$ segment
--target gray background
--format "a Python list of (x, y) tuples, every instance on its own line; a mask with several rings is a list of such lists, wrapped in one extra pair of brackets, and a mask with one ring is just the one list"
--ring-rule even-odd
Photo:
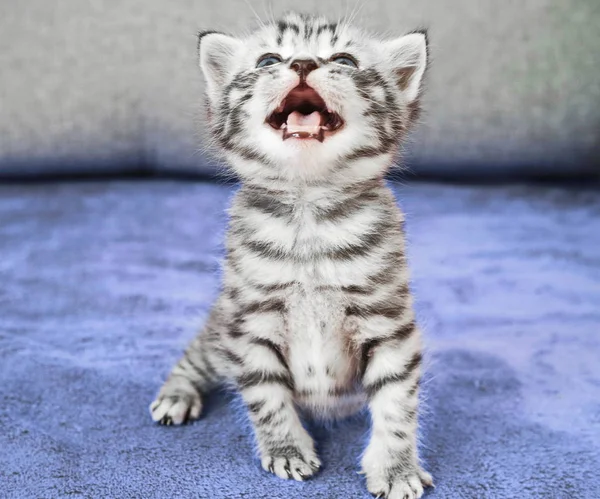
[[(161, 170), (203, 171), (210, 167), (202, 150), (202, 81), (196, 62), (196, 31), (207, 28), (236, 33), (256, 23), (252, 8), (264, 19), (298, 5), (292, 1), (120, 0), (4, 0), (0, 4), (0, 174), (76, 170), (120, 170), (133, 166)], [(396, 0), (374, 1), (361, 0), (357, 23), (392, 36), (422, 25), (430, 29), (432, 62), (425, 105), (424, 121), (412, 138), (406, 158), (412, 171), (426, 174), (547, 173), (573, 174), (599, 171), (600, 133), (600, 6), (599, 0)], [(302, 1), (302, 10), (340, 17), (354, 9), (356, 1)]]

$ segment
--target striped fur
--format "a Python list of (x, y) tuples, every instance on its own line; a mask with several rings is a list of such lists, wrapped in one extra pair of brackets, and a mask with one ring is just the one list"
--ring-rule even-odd
[[(202, 34), (199, 60), (206, 76), (213, 136), (243, 182), (231, 205), (222, 293), (214, 306), (203, 332), (193, 341), (151, 405), (152, 418), (164, 424), (180, 424), (200, 416), (203, 395), (219, 384), (228, 384), (240, 391), (252, 421), (263, 468), (281, 477), (305, 480), (321, 467), (311, 438), (302, 425), (298, 411), (318, 418), (345, 417), (368, 404), (373, 419), (372, 437), (361, 461), (370, 493), (391, 498), (420, 497), (432, 478), (419, 466), (416, 445), (418, 391), (422, 361), (420, 336), (413, 310), (404, 248), (403, 217), (392, 194), (382, 180), (417, 109), (424, 64), (425, 36), (417, 33), (388, 42), (378, 42), (351, 27), (311, 17), (292, 14), (243, 41), (215, 33)], [(321, 64), (306, 80), (345, 121), (343, 128), (325, 140), (285, 141), (263, 121), (299, 79), (289, 67), (289, 61), (299, 56), (313, 58)], [(328, 62), (330, 55), (339, 52), (351, 53), (360, 62), (357, 70)], [(264, 52), (280, 54), (284, 62), (262, 70), (255, 69), (256, 58)]]

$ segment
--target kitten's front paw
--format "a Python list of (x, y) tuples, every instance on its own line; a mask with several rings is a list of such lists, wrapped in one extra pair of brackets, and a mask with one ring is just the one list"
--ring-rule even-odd
[(294, 445), (285, 445), (285, 446), (274, 448), (262, 455), (261, 464), (264, 470), (274, 474), (279, 477), (285, 479), (293, 479), (299, 481), (303, 481), (308, 479), (314, 475), (321, 467), (321, 463), (313, 449), (303, 449)]
[(370, 493), (378, 498), (393, 499), (418, 499), (422, 497), (425, 487), (433, 486), (432, 478), (430, 474), (422, 470), (408, 472), (401, 472), (393, 476), (388, 477), (387, 473), (377, 474), (375, 476), (367, 474), (367, 487)]
[(156, 400), (150, 406), (150, 411), (153, 421), (157, 422), (163, 425), (179, 425), (199, 418), (202, 410), (202, 401), (200, 395), (192, 385), (181, 380), (177, 380), (177, 382), (167, 381), (161, 390)]
[(386, 467), (381, 464), (368, 467), (368, 463), (363, 462), (363, 469), (366, 476), (368, 491), (374, 496), (378, 498), (393, 499), (418, 499), (422, 497), (425, 487), (433, 487), (433, 481), (431, 475), (418, 466), (412, 466), (409, 468), (405, 468), (397, 466)]

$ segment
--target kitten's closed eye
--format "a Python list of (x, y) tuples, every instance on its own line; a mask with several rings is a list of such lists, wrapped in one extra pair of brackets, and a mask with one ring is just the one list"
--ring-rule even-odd
[(283, 62), (280, 56), (276, 54), (268, 53), (270, 54), (265, 54), (259, 58), (256, 67), (259, 68), (270, 66)]
[(355, 58), (348, 54), (336, 54), (330, 58), (330, 61), (338, 64), (347, 66), (358, 69), (358, 63)]

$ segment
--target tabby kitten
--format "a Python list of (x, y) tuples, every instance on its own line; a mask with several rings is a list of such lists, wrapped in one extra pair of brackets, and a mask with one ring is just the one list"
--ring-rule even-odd
[(418, 31), (387, 42), (372, 38), (346, 23), (333, 23), (319, 17), (289, 14), (275, 24), (263, 27), (244, 40), (211, 31), (199, 35), (199, 60), (206, 80), (210, 123), (212, 136), (243, 183), (231, 206), (222, 292), (213, 308), (202, 333), (195, 338), (150, 406), (153, 420), (166, 424), (180, 424), (200, 416), (203, 396), (217, 384), (230, 383), (240, 391), (253, 424), (263, 468), (280, 477), (304, 480), (316, 473), (321, 465), (312, 439), (301, 423), (300, 413), (322, 418), (348, 416), (368, 404), (372, 417), (372, 433), (361, 463), (370, 493), (392, 499), (421, 497), (424, 486), (432, 485), (431, 476), (420, 467), (417, 452), (417, 413), (421, 360), (421, 340), (412, 305), (404, 246), (403, 217), (383, 179), (399, 149), (399, 142), (416, 116), (427, 59), (427, 37)]

